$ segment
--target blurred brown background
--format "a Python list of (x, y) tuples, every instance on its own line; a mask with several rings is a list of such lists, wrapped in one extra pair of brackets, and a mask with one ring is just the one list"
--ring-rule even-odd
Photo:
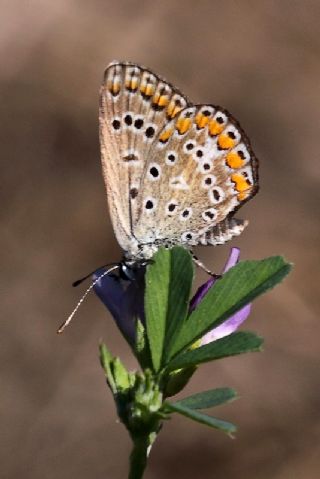
[[(85, 286), (74, 291), (69, 283), (101, 264), (119, 259), (121, 254), (110, 227), (100, 167), (97, 118), (98, 90), (104, 68), (113, 58), (143, 63), (179, 86), (193, 101), (223, 104), (242, 122), (260, 159), (261, 193), (238, 215), (250, 219), (250, 226), (235, 244), (242, 247), (242, 258), (258, 258), (281, 253), (296, 264), (293, 274), (282, 286), (257, 302), (247, 326), (266, 336), (265, 353), (229, 359), (200, 368), (188, 387), (188, 393), (225, 385), (236, 387), (242, 399), (217, 411), (218, 416), (235, 422), (240, 428), (235, 440), (179, 417), (166, 424), (151, 455), (146, 479), (185, 477), (222, 478), (314, 478), (319, 477), (320, 460), (319, 379), (319, 320), (317, 316), (319, 272), (319, 107), (320, 1), (152, 1), (147, 1), (15, 0), (2, 2), (0, 40), (2, 195), (1, 268), (2, 272), (1, 423), (1, 477), (32, 479), (103, 478), (118, 479), (126, 477), (130, 442), (122, 425), (117, 423), (114, 406), (97, 359), (97, 345), (100, 337), (133, 368), (136, 364), (105, 309), (93, 295), (86, 301), (73, 325), (59, 338), (54, 331), (70, 312)], [(199, 248), (198, 255), (217, 271), (228, 254), (229, 245), (218, 248)]]

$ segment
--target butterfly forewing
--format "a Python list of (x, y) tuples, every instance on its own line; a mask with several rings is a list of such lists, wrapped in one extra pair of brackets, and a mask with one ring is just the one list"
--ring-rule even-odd
[(145, 172), (159, 135), (167, 123), (181, 110), (188, 105), (188, 100), (175, 88), (147, 69), (128, 63), (112, 63), (105, 71), (104, 81), (100, 93), (100, 135), (103, 172), (108, 195), (109, 208), (116, 236), (120, 245), (125, 251), (129, 251), (137, 241), (134, 232), (136, 218), (140, 215), (143, 207), (140, 203), (145, 198), (141, 191), (141, 186)]

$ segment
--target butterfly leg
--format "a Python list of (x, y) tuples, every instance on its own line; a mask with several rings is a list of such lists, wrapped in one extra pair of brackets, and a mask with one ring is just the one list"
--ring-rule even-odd
[(208, 274), (214, 278), (217, 279), (221, 278), (221, 275), (214, 273), (210, 270), (203, 264), (201, 260), (198, 259), (196, 255), (192, 252), (191, 251), (192, 257), (192, 258), (195, 264), (202, 269)]

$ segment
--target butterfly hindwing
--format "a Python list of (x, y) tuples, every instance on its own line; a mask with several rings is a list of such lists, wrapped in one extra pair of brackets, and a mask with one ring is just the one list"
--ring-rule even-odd
[[(175, 118), (168, 122), (158, 134), (155, 142), (144, 167), (139, 194), (137, 198), (138, 205), (137, 216), (133, 216), (133, 232), (140, 242), (155, 240), (172, 243), (184, 243), (192, 245), (204, 242), (205, 233), (213, 229), (256, 193), (257, 189), (257, 169), (256, 160), (246, 136), (237, 123), (227, 111), (213, 105), (201, 105), (199, 106), (189, 106), (177, 114)], [(240, 234), (240, 228), (225, 229), (227, 222), (224, 227), (226, 241), (236, 234)], [(207, 236), (207, 243), (215, 244), (215, 234)], [(217, 244), (222, 242), (220, 234)]]

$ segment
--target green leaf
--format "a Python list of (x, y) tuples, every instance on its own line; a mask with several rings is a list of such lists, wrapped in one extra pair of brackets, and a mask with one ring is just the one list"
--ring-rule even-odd
[(117, 392), (122, 392), (127, 391), (130, 387), (129, 373), (121, 361), (118, 357), (116, 357), (111, 364), (113, 373), (113, 375), (117, 390)]
[(179, 247), (175, 247), (169, 250), (161, 248), (153, 258), (152, 264), (148, 266), (146, 276), (145, 308), (147, 333), (150, 347), (153, 366), (155, 371), (159, 371), (161, 365), (165, 341), (170, 340), (175, 337), (176, 331), (185, 319), (188, 311), (190, 294), (193, 277), (193, 266), (191, 256), (189, 252), (183, 248)]
[(251, 332), (236, 332), (227, 336), (200, 347), (183, 352), (175, 357), (167, 366), (168, 371), (197, 365), (206, 362), (219, 359), (225, 357), (251, 352), (261, 351), (261, 347), (263, 343), (263, 338)]
[(286, 263), (282, 257), (277, 256), (262, 260), (254, 261), (255, 260), (241, 262), (224, 274), (208, 292), (201, 302), (184, 323), (176, 340), (172, 346), (168, 356), (172, 357), (189, 346), (201, 337), (212, 328), (217, 326), (258, 296), (275, 286), (278, 283), (288, 274), (291, 268), (290, 264)]
[(142, 369), (152, 368), (149, 347), (149, 343), (148, 345), (146, 330), (141, 320), (137, 318), (136, 323), (136, 340), (134, 350), (134, 352)]
[(231, 401), (237, 398), (237, 394), (235, 390), (230, 388), (218, 388), (199, 393), (180, 400), (173, 403), (173, 404), (178, 405), (192, 409), (205, 409), (217, 406)]
[(99, 347), (100, 355), (100, 359), (101, 365), (104, 370), (106, 378), (111, 390), (114, 395), (117, 391), (116, 383), (115, 383), (112, 371), (112, 366), (114, 358), (113, 357), (107, 347), (104, 343), (100, 343)]
[(195, 372), (197, 368), (193, 366), (189, 368), (185, 368), (173, 371), (170, 372), (166, 379), (164, 389), (164, 396), (169, 397), (173, 396), (179, 393), (188, 383)]
[(193, 420), (206, 425), (213, 428), (218, 429), (228, 434), (232, 434), (232, 433), (236, 432), (236, 426), (231, 423), (216, 418), (199, 412), (199, 411), (183, 406), (181, 404), (165, 402), (165, 411), (175, 412), (187, 417)]

